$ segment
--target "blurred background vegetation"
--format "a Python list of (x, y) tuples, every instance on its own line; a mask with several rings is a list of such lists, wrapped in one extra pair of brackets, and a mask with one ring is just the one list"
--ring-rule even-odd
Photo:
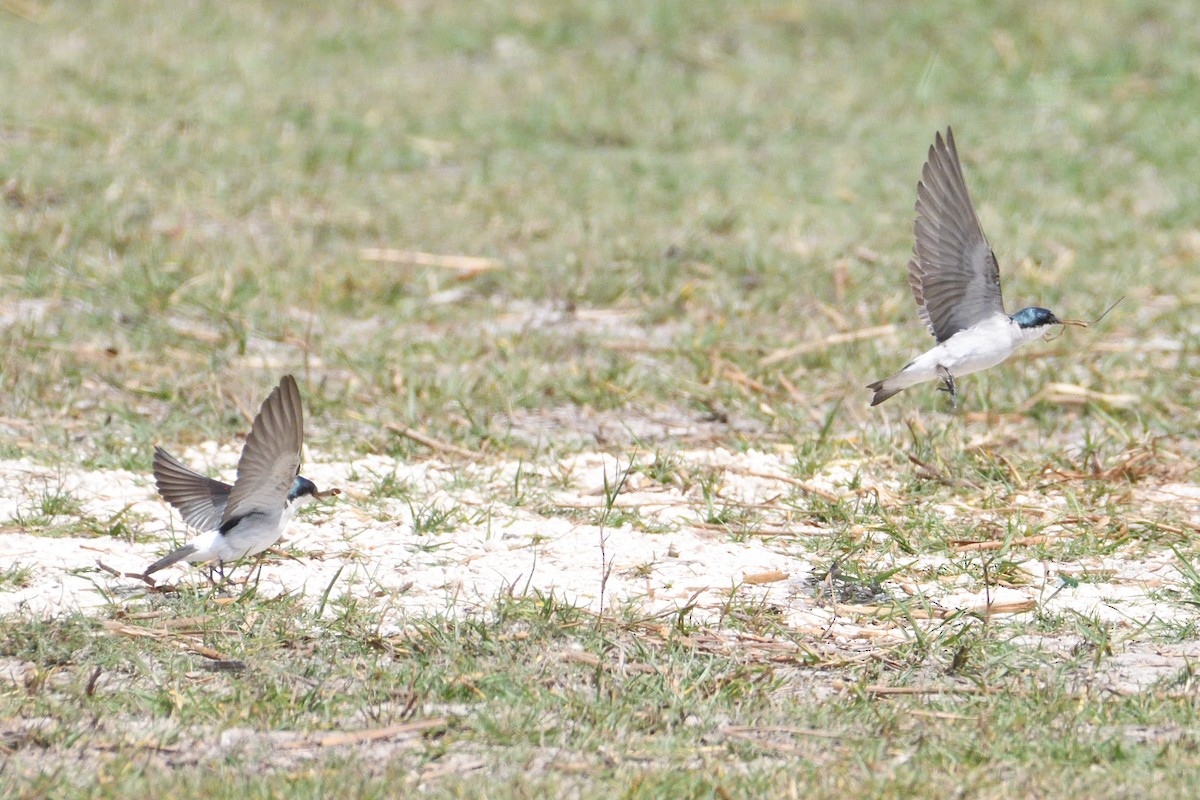
[[(851, 439), (881, 436), (881, 421), (942, 414), (945, 397), (924, 386), (869, 412), (864, 384), (893, 371), (930, 344), (905, 284), (916, 181), (933, 133), (953, 124), (970, 189), (1002, 267), (1009, 309), (1036, 303), (1085, 320), (1127, 295), (1101, 327), (1029, 347), (1027, 359), (963, 381), (968, 411), (998, 411), (1050, 440), (1080, 415), (1123, 431), (1192, 431), (1200, 194), (1193, 164), (1200, 133), (1200, 9), (1192, 4), (1127, 0), (1091, 4), (807, 2), (174, 3), (5, 1), (0, 8), (0, 439), (7, 451), (144, 468), (150, 440), (188, 442), (245, 429), (244, 415), (287, 370), (303, 376), (313, 446), (331, 453), (412, 448), (381, 425), (413, 426), (475, 449), (515, 448), (514, 416), (571, 408), (730, 423), (719, 439), (801, 439), (826, 428)], [(1029, 401), (1048, 380), (1142, 397), (1128, 409)], [(453, 269), (457, 255), (488, 259), (485, 269)], [(390, 248), (411, 254), (381, 262), (364, 248)], [(802, 344), (808, 352), (772, 360), (770, 354)]]

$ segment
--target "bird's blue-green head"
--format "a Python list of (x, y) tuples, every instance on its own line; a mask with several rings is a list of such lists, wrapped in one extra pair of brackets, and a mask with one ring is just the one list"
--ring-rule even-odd
[(302, 476), (297, 475), (288, 493), (287, 500), (290, 503), (305, 498), (314, 497), (318, 497), (318, 490), (315, 484)]
[(1010, 317), (1021, 329), (1034, 329), (1052, 325), (1063, 324), (1049, 309), (1038, 307), (1025, 307)]

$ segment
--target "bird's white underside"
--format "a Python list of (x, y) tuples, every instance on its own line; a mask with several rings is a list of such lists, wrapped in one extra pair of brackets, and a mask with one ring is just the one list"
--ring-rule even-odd
[(288, 502), (277, 514), (256, 514), (246, 518), (223, 535), (219, 530), (209, 531), (188, 543), (197, 549), (184, 558), (185, 562), (201, 564), (215, 562), (230, 563), (249, 556), (257, 555), (270, 547), (280, 539), (297, 510), (313, 498), (309, 496), (304, 496)]
[(883, 388), (887, 391), (903, 389), (921, 383), (942, 378), (942, 368), (957, 377), (988, 369), (1001, 363), (1022, 345), (1039, 338), (1046, 332), (1044, 327), (1023, 329), (1006, 315), (993, 315), (958, 333), (916, 358), (900, 371), (883, 382)]

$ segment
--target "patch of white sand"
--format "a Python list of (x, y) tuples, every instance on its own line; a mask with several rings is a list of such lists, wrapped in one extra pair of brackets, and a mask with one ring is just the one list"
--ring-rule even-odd
[[(674, 470), (686, 479), (656, 481), (642, 471), (630, 472), (606, 528), (598, 527), (609, 486), (626, 462), (605, 454), (587, 453), (548, 463), (449, 464), (433, 460), (405, 464), (380, 455), (342, 463), (311, 457), (302, 471), (321, 487), (338, 486), (343, 494), (312, 509), (293, 522), (282, 545), (293, 558), (270, 557), (262, 568), (258, 592), (300, 594), (316, 605), (331, 584), (330, 599), (349, 594), (373, 602), (384, 614), (386, 628), (401, 628), (410, 616), (482, 612), (502, 593), (544, 593), (595, 611), (634, 603), (642, 613), (669, 615), (687, 607), (698, 621), (710, 622), (748, 608), (769, 608), (781, 622), (836, 640), (901, 640), (911, 635), (902, 619), (874, 618), (818, 595), (813, 585), (829, 563), (813, 561), (814, 545), (841, 531), (804, 513), (812, 492), (859, 502), (876, 496), (887, 505), (896, 487), (872, 483), (860, 465), (836, 465), (798, 489), (789, 477), (789, 454), (759, 451), (733, 452), (719, 449), (675, 452)], [(26, 612), (44, 616), (134, 602), (149, 591), (140, 581), (99, 571), (97, 561), (121, 571), (137, 572), (190, 535), (170, 508), (157, 497), (150, 473), (49, 469), (24, 460), (0, 461), (0, 564), (32, 570), (25, 585), (0, 589), (0, 613)], [(1184, 585), (1170, 551), (1136, 560), (1107, 555), (1068, 563), (1024, 560), (1027, 584), (985, 590), (959, 573), (883, 586), (892, 596), (922, 595), (939, 618), (958, 610), (981, 611), (989, 600), (1016, 613), (1073, 611), (1123, 626), (1185, 613), (1154, 599), (1153, 590)], [(138, 533), (138, 543), (106, 536), (44, 536), (46, 498), (57, 494), (73, 497), (83, 510), (63, 519), (77, 526), (81, 517), (103, 532), (118, 518)], [(209, 444), (181, 453), (183, 460), (199, 469), (210, 465), (231, 481), (238, 450)], [(737, 535), (707, 520), (720, 509), (753, 509), (753, 532)], [(893, 560), (935, 577), (951, 562), (945, 555), (913, 556), (898, 553)], [(174, 567), (156, 576), (163, 583), (206, 580), (196, 567)], [(426, 533), (417, 530), (438, 508), (450, 514), (446, 523)]]

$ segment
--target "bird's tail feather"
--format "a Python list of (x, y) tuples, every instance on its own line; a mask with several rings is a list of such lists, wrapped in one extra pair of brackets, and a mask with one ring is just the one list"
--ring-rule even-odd
[(181, 547), (162, 558), (152, 564), (145, 570), (144, 575), (148, 575), (187, 558), (197, 552), (198, 548), (191, 543)]
[(875, 392), (870, 405), (875, 406), (887, 400), (907, 387), (903, 385), (899, 386), (889, 385), (891, 378), (874, 382), (866, 387)]

